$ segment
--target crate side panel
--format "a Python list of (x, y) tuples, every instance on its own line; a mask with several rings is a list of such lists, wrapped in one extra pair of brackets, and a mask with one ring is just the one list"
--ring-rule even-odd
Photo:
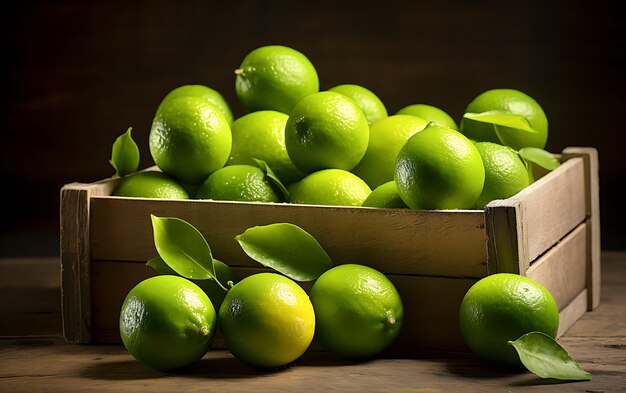
[(559, 312), (559, 328), (557, 334), (557, 339), (564, 335), (568, 330), (571, 327), (585, 314), (588, 309), (588, 289), (583, 289), (570, 303)]
[[(414, 353), (419, 350), (448, 351), (468, 351), (460, 333), (458, 321), (458, 310), (463, 296), (476, 281), (475, 279), (464, 279), (395, 275), (388, 275), (402, 296), (405, 312), (403, 329), (392, 346), (402, 353)], [(103, 344), (120, 343), (118, 324), (119, 313), (126, 294), (140, 281), (154, 275), (150, 268), (131, 262), (104, 261), (95, 261), (92, 268), (93, 274), (93, 307), (94, 311), (93, 330), (94, 341)], [(238, 267), (233, 269), (240, 278), (266, 270), (261, 268)], [(216, 347), (224, 347), (220, 337), (216, 337)], [(303, 287), (308, 292), (312, 284), (307, 282)]]
[(579, 226), (554, 247), (532, 264), (527, 272), (527, 276), (535, 280), (544, 286), (553, 296), (560, 310), (562, 310), (586, 287), (586, 269), (587, 225), (584, 223)]
[(98, 197), (91, 200), (91, 254), (93, 259), (135, 261), (143, 262), (156, 256), (150, 219), (150, 214), (181, 218), (196, 226), (206, 237), (215, 257), (232, 266), (258, 266), (244, 254), (234, 237), (252, 226), (283, 222), (289, 222), (300, 226), (315, 237), (336, 263), (357, 263), (369, 265), (389, 274), (413, 274), (458, 277), (482, 277), (486, 275), (486, 244), (484, 226), (484, 215), (482, 211), (421, 211), (272, 204), (205, 201), (175, 201), (128, 198)]
[[(499, 267), (517, 266), (512, 272), (525, 274), (531, 262), (551, 248), (561, 239), (578, 225), (585, 220), (585, 188), (583, 159), (574, 158), (564, 162), (561, 166), (537, 181), (511, 198), (493, 201), (487, 205), (486, 214), (489, 253), (488, 258), (490, 273), (500, 272)], [(507, 256), (507, 260), (499, 260), (500, 256)], [(507, 227), (501, 227), (500, 222), (505, 222)], [(491, 234), (507, 235), (498, 237)], [(512, 248), (507, 251), (503, 246)]]

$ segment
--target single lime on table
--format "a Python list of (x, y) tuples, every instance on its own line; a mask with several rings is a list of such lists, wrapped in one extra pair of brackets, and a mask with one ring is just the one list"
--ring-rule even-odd
[(342, 84), (329, 89), (327, 90), (342, 94), (352, 99), (363, 112), (369, 124), (371, 124), (378, 120), (382, 119), (388, 116), (387, 109), (379, 97), (370, 90), (362, 86), (354, 84)]
[(485, 172), (480, 155), (473, 143), (458, 131), (430, 123), (425, 129), (413, 135), (401, 149), (397, 159), (394, 178), (401, 198), (411, 209), (467, 209), (472, 207), (482, 192), (485, 178)]
[(243, 106), (250, 112), (262, 110), (274, 110), (289, 114), (294, 106), (303, 98), (319, 91), (319, 80), (316, 69), (307, 57), (295, 49), (279, 45), (269, 45), (255, 49), (245, 56), (239, 68), (235, 70), (236, 78), (236, 93)]
[(497, 143), (509, 146), (516, 150), (529, 146), (543, 149), (546, 145), (548, 134), (548, 122), (545, 112), (536, 100), (521, 91), (513, 89), (492, 89), (482, 93), (472, 100), (465, 109), (465, 113), (479, 114), (489, 112), (495, 114), (515, 115), (523, 118), (534, 132), (524, 131), (502, 125), (497, 125), (501, 132), (496, 132), (494, 124), (486, 122), (481, 122), (464, 117), (461, 122), (460, 127), (462, 133), (472, 140)]
[(219, 310), (220, 327), (229, 349), (236, 358), (250, 365), (263, 368), (275, 368), (287, 365), (300, 357), (308, 348), (313, 338), (315, 326), (315, 314), (309, 298), (304, 290), (293, 281), (286, 277), (275, 273), (259, 273), (245, 278), (229, 290)]
[(516, 151), (509, 147), (489, 142), (477, 142), (475, 145), (479, 152), (485, 168), (485, 183), (482, 192), (474, 206), (476, 209), (484, 209), (489, 202), (496, 199), (503, 199), (511, 197), (528, 186), (531, 180), (526, 166)]
[(116, 196), (146, 198), (179, 199), (188, 199), (188, 194), (184, 187), (174, 179), (164, 173), (155, 171), (147, 171), (143, 172), (139, 172), (129, 175), (121, 180), (120, 184), (114, 189), (111, 195)]
[(288, 154), (294, 164), (305, 173), (310, 173), (318, 170), (335, 168), (350, 171), (360, 162), (366, 152), (369, 140), (369, 127), (364, 114), (352, 100), (341, 94), (333, 92), (326, 91), (313, 94), (305, 98), (295, 106), (288, 119), (285, 131), (285, 141)]
[(460, 308), (459, 315), (460, 327), (463, 338), (470, 348), (480, 357), (486, 360), (497, 364), (509, 366), (522, 366), (521, 362), (514, 348), (508, 345), (508, 341), (515, 341), (524, 334), (534, 331), (539, 331), (556, 339), (559, 323), (559, 312), (554, 298), (542, 285), (531, 279), (517, 274), (497, 273), (486, 277), (480, 280), (471, 287), (463, 298)]
[(298, 204), (333, 205), (338, 206), (361, 206), (371, 192), (369, 186), (361, 179), (352, 173), (339, 169), (328, 169), (315, 172), (307, 176), (299, 182), (292, 185), (289, 189), (291, 196), (290, 202)]
[(360, 163), (351, 171), (361, 178), (373, 189), (385, 183), (394, 179), (395, 164), (399, 152), (402, 147), (411, 136), (425, 128), (428, 122), (418, 117), (406, 115), (393, 115), (380, 120), (370, 125), (369, 143), (365, 154)]
[(198, 199), (226, 200), (235, 201), (250, 202), (254, 201), (263, 202), (282, 202), (282, 197), (279, 191), (270, 181), (262, 170), (258, 167), (250, 165), (231, 165), (220, 169), (209, 176), (201, 185), (194, 196)]
[(400, 332), (404, 318), (404, 310), (401, 298), (393, 283), (382, 273), (370, 267), (356, 264), (337, 265), (320, 276), (312, 287), (310, 294), (316, 316), (316, 337), (328, 350), (350, 358), (364, 358), (374, 356), (389, 346)]
[(156, 370), (167, 371), (181, 369), (194, 363), (203, 357), (210, 347), (217, 324), (216, 312), (208, 296), (196, 285), (190, 281), (181, 277), (170, 275), (161, 275), (144, 280), (131, 289), (124, 301), (120, 312), (119, 327), (123, 344), (130, 354), (144, 364)]
[(295, 167), (288, 155), (285, 144), (285, 131), (288, 115), (277, 111), (266, 110), (249, 113), (239, 118), (231, 126), (233, 144), (228, 164), (230, 165), (241, 164), (256, 165), (255, 159), (264, 161), (284, 184), (290, 184), (303, 178), (305, 174)]
[(157, 114), (161, 108), (169, 101), (176, 98), (190, 96), (202, 98), (214, 105), (220, 110), (230, 125), (234, 120), (233, 114), (229, 105), (221, 93), (207, 86), (198, 84), (192, 84), (180, 86), (170, 91), (163, 99), (157, 109)]
[(439, 125), (457, 130), (460, 130), (457, 124), (451, 116), (443, 110), (431, 105), (425, 104), (411, 104), (399, 110), (395, 115), (410, 115), (418, 117), (429, 122), (431, 121)]
[(210, 174), (225, 165), (229, 157), (232, 144), (232, 137), (230, 128), (227, 120), (219, 109), (204, 99), (197, 97), (179, 97), (168, 101), (161, 106), (153, 121), (149, 138), (150, 151), (156, 165), (164, 172), (184, 182), (193, 184), (201, 182), (207, 178)]

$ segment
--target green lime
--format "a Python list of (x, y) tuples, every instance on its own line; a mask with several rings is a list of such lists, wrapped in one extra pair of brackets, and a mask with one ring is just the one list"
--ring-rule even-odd
[(232, 165), (219, 169), (208, 177), (202, 184), (196, 193), (196, 199), (206, 199), (235, 201), (282, 202), (282, 198), (280, 193), (271, 182), (259, 167), (248, 165)]
[(155, 163), (163, 172), (175, 177), (180, 180), (189, 183), (199, 183), (208, 177), (211, 173), (224, 166), (228, 159), (232, 144), (232, 136), (228, 121), (216, 107), (203, 98), (193, 97), (179, 97), (168, 101), (161, 106), (153, 121), (149, 138), (150, 151)]
[(459, 315), (460, 327), (463, 338), (470, 348), (481, 358), (501, 365), (522, 366), (515, 349), (507, 343), (516, 340), (524, 334), (534, 331), (542, 332), (556, 339), (559, 323), (559, 312), (555, 301), (550, 293), (541, 285), (532, 279), (515, 274), (500, 273), (488, 276), (480, 280), (471, 287), (462, 300)]
[(384, 274), (367, 266), (355, 264), (346, 264), (337, 266), (325, 272), (317, 279), (310, 292), (310, 297), (315, 311), (316, 325), (316, 338), (330, 351), (351, 358), (364, 358), (373, 356), (385, 349), (395, 340), (403, 325), (404, 311), (401, 297), (393, 284)]
[(432, 121), (439, 125), (457, 130), (459, 130), (458, 125), (450, 115), (444, 111), (434, 106), (425, 104), (412, 104), (401, 109), (395, 114), (400, 115), (412, 115), (423, 119), (429, 122)]
[(306, 56), (297, 50), (284, 46), (273, 45), (256, 48), (243, 58), (240, 68), (235, 70), (236, 78), (236, 94), (243, 105), (248, 111), (273, 110), (289, 114), (298, 101), (309, 95), (319, 91), (319, 79), (314, 66)]
[(492, 200), (509, 198), (528, 186), (530, 183), (529, 173), (524, 163), (516, 151), (509, 147), (489, 142), (477, 142), (475, 145), (479, 152), (485, 169), (485, 183), (481, 194), (474, 206), (475, 208), (482, 209)]
[(361, 206), (372, 191), (365, 182), (357, 176), (349, 172), (339, 169), (326, 169), (311, 174), (307, 176), (295, 185), (289, 188), (291, 197), (290, 202), (296, 204), (309, 204), (324, 205), (347, 206)]
[(227, 120), (229, 125), (233, 122), (234, 118), (231, 109), (229, 105), (221, 93), (207, 86), (198, 84), (193, 84), (191, 85), (184, 85), (171, 90), (163, 99), (157, 109), (157, 113), (164, 104), (175, 98), (191, 96), (202, 98), (214, 105), (218, 108)]
[(308, 348), (313, 338), (315, 326), (315, 314), (309, 298), (304, 290), (293, 281), (286, 277), (275, 273), (258, 273), (243, 279), (229, 290), (219, 310), (220, 327), (228, 347), (234, 356), (244, 362), (253, 366), (265, 368), (273, 368), (285, 366), (300, 357)]
[(402, 147), (411, 136), (425, 128), (428, 122), (418, 117), (406, 115), (393, 115), (380, 120), (370, 125), (370, 131), (369, 144), (365, 154), (361, 162), (351, 171), (368, 183), (371, 188), (375, 188), (382, 184), (394, 179), (395, 164), (399, 152)]
[(174, 179), (164, 173), (155, 171), (145, 171), (143, 172), (137, 172), (121, 179), (120, 183), (116, 186), (111, 195), (116, 196), (146, 198), (179, 199), (188, 199), (188, 194), (183, 186)]
[(257, 165), (253, 159), (263, 160), (279, 178), (283, 182), (287, 184), (300, 180), (305, 176), (292, 162), (287, 153), (284, 134), (288, 116), (280, 112), (267, 110), (249, 113), (237, 119), (232, 126), (233, 144), (228, 165), (239, 164)]
[(353, 101), (342, 94), (326, 91), (310, 95), (302, 100), (295, 106), (288, 119), (285, 131), (285, 141), (288, 154), (294, 164), (304, 172), (309, 173), (323, 169), (335, 168), (349, 171), (353, 169), (363, 157), (367, 149), (369, 138), (369, 126), (363, 113)]
[(548, 135), (548, 120), (541, 106), (531, 97), (520, 91), (512, 89), (494, 89), (483, 92), (471, 101), (465, 109), (465, 113), (473, 113), (496, 112), (521, 116), (526, 120), (535, 133), (521, 131), (503, 126), (498, 126), (501, 130), (500, 135), (505, 139), (501, 141), (494, 129), (494, 125), (489, 123), (475, 121), (464, 117), (461, 122), (461, 131), (469, 138), (476, 141), (485, 141), (507, 145), (516, 150), (529, 146), (541, 148), (545, 147)]
[(390, 208), (409, 208), (402, 200), (398, 193), (395, 181), (392, 180), (379, 186), (374, 189), (363, 203), (362, 206), (365, 207)]
[(145, 280), (136, 285), (127, 295), (122, 306), (119, 321), (120, 336), (125, 347), (131, 355), (144, 364), (156, 370), (167, 371), (183, 368), (194, 363), (203, 357), (210, 347), (217, 324), (216, 312), (208, 296), (196, 285), (190, 281), (181, 277), (170, 275), (160, 275)]
[(386, 108), (382, 101), (370, 90), (362, 86), (353, 84), (342, 84), (329, 89), (327, 90), (342, 94), (352, 99), (363, 112), (369, 124), (388, 116), (388, 113)]
[(401, 198), (411, 209), (467, 209), (472, 207), (480, 195), (483, 188), (485, 177), (485, 172), (480, 155), (473, 143), (458, 131), (430, 123), (425, 129), (413, 135), (402, 148), (398, 155), (394, 177)]

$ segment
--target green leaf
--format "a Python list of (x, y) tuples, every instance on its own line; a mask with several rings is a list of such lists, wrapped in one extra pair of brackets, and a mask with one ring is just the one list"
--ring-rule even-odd
[(479, 122), (493, 124), (498, 130), (498, 126), (510, 128), (524, 132), (536, 134), (538, 132), (532, 128), (526, 117), (505, 112), (505, 111), (495, 110), (479, 113), (465, 113), (462, 117)]
[(518, 153), (523, 159), (540, 166), (548, 170), (553, 170), (557, 168), (560, 164), (557, 158), (552, 154), (542, 149), (534, 147), (525, 147), (520, 149)]
[(273, 184), (277, 186), (283, 195), (284, 201), (289, 201), (290, 195), (286, 187), (282, 183), (276, 174), (270, 168), (265, 161), (259, 159), (253, 158), (253, 159), (261, 169), (265, 175)]
[(170, 268), (160, 256), (151, 259), (147, 261), (146, 265), (152, 268), (158, 273), (164, 275), (179, 275), (171, 268)]
[(314, 237), (296, 225), (288, 223), (277, 223), (265, 226), (258, 226), (247, 229), (244, 233), (235, 237), (246, 254), (256, 261), (281, 273), (297, 281), (311, 281), (316, 279), (327, 270), (333, 267), (331, 259)]
[(507, 342), (515, 348), (522, 362), (527, 369), (537, 375), (543, 378), (550, 378), (564, 380), (592, 380), (591, 374), (582, 369), (556, 341), (551, 337), (541, 332), (531, 332), (522, 336), (515, 341)]
[(158, 254), (169, 267), (178, 274), (186, 278), (193, 279), (215, 279), (215, 270), (211, 251), (209, 246), (202, 234), (193, 226), (180, 218), (159, 217), (151, 215), (154, 237), (154, 241)]
[(113, 143), (110, 163), (116, 171), (116, 176), (124, 176), (130, 173), (134, 172), (138, 169), (140, 156), (138, 146), (132, 138), (131, 133), (132, 127), (129, 127), (127, 131), (116, 139), (114, 143)]

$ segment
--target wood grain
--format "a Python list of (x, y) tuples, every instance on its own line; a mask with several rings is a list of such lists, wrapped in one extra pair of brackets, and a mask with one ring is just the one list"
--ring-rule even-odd
[(508, 272), (525, 274), (531, 262), (550, 248), (585, 219), (585, 201), (584, 163), (582, 158), (574, 158), (564, 162), (561, 166), (532, 184), (511, 198), (493, 201), (487, 205), (485, 211), (488, 251), (488, 269), (489, 273), (500, 272)]

